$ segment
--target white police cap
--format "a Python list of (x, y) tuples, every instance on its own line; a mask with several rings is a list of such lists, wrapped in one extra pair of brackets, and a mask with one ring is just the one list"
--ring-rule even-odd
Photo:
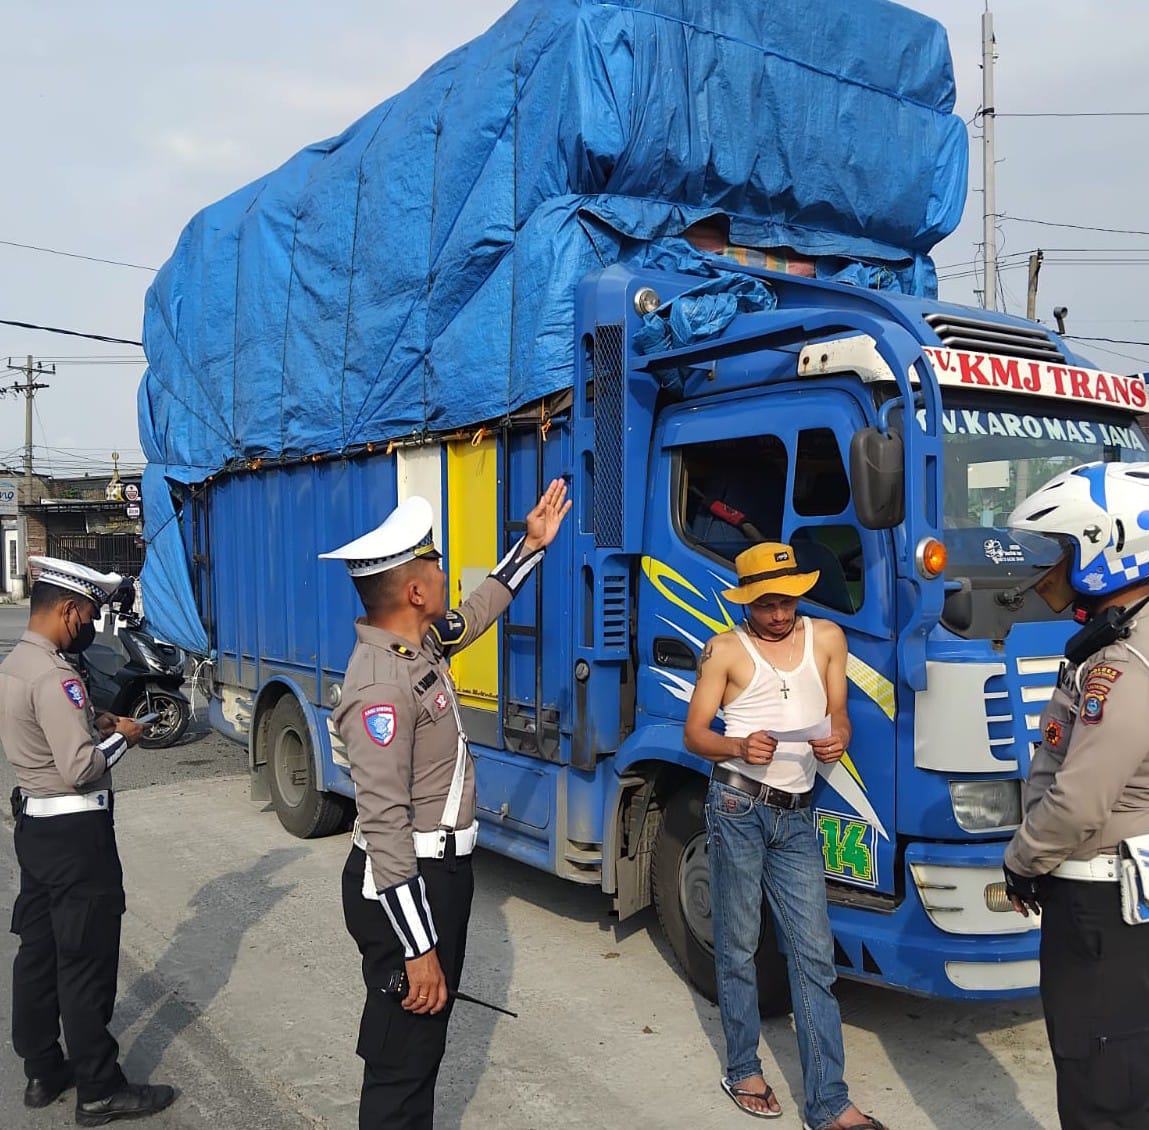
[(115, 573), (102, 573), (81, 564), (60, 559), (41, 556), (30, 556), (27, 561), (31, 569), (40, 571), (33, 579), (80, 594), (101, 606), (109, 600), (123, 582), (121, 576)]
[(441, 556), (433, 544), (433, 511), (431, 505), (424, 497), (412, 496), (402, 503), (374, 530), (336, 549), (319, 555), (323, 559), (344, 560), (351, 577), (363, 577), (383, 572), (417, 559), (437, 560)]

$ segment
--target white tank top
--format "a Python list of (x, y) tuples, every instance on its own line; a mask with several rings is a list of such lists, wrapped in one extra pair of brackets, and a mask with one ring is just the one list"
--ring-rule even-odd
[[(744, 737), (758, 730), (791, 731), (815, 724), (827, 715), (827, 700), (825, 688), (814, 658), (812, 626), (808, 617), (803, 617), (804, 645), (801, 661), (792, 671), (774, 671), (763, 658), (743, 627), (733, 629), (754, 662), (754, 673), (750, 683), (723, 708), (726, 737)], [(730, 759), (722, 763), (725, 767), (787, 792), (805, 792), (813, 787), (816, 764), (808, 742), (780, 742), (772, 761), (768, 766), (752, 765), (740, 759)], [(785, 680), (789, 695), (782, 695), (780, 673)]]

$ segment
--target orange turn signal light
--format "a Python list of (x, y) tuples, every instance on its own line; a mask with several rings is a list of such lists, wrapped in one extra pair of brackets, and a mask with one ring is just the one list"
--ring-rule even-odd
[(925, 538), (918, 545), (916, 554), (917, 564), (920, 573), (929, 580), (940, 576), (945, 568), (947, 560), (947, 550), (942, 542), (933, 538)]

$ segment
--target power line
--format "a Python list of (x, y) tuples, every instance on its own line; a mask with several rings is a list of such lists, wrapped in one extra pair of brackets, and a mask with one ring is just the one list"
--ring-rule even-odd
[(1092, 344), (1087, 347), (1091, 353), (1100, 353), (1115, 357), (1119, 357), (1125, 360), (1133, 361), (1136, 364), (1143, 370), (1149, 366), (1149, 362), (1143, 357), (1137, 356), (1109, 347), (1096, 344)]
[(1012, 113), (996, 112), (995, 116), (999, 118), (1065, 118), (1126, 117), (1149, 117), (1149, 111), (1112, 111), (1108, 112), (1016, 112)]
[(1126, 229), (1067, 223), (1059, 223), (1030, 218), (1002, 214), (999, 218), (1004, 222), (1026, 223), (1043, 226), (1088, 231), (1092, 231), (1116, 234), (1129, 234), (1149, 236), (1149, 231), (1136, 229)]
[(0, 319), (0, 324), (25, 329), (37, 330), (61, 335), (77, 337), (104, 342), (142, 347), (143, 343), (138, 341), (65, 329), (18, 321)]
[(1091, 342), (1101, 342), (1115, 344), (1149, 347), (1149, 341), (1134, 340), (1126, 339), (1115, 339), (1107, 337), (1095, 337), (1072, 334), (1062, 334), (1063, 337), (1075, 340)]
[(24, 249), (64, 257), (109, 265), (118, 266), (156, 273), (159, 268), (128, 262), (91, 256), (47, 247), (0, 239), (0, 245)]
[(40, 361), (53, 361), (59, 364), (91, 364), (98, 361), (113, 361), (125, 364), (140, 360), (140, 354), (136, 353), (62, 353), (55, 356), (41, 355)]

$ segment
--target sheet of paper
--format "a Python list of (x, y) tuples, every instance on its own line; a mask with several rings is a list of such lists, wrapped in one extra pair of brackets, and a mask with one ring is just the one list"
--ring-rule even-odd
[(768, 734), (779, 742), (806, 742), (828, 738), (831, 733), (831, 718), (827, 716), (812, 725), (797, 730), (783, 731), (767, 730)]

